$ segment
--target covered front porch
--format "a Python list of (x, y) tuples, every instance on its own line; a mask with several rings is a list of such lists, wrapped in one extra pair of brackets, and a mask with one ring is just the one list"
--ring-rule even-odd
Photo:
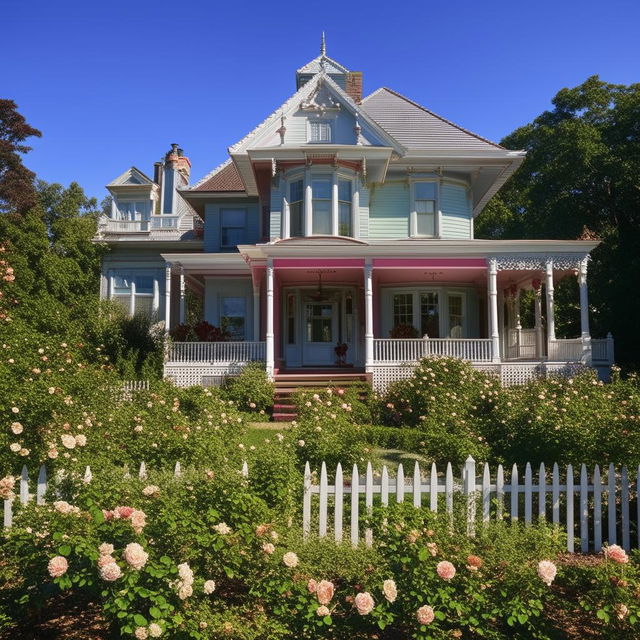
[[(587, 254), (546, 253), (535, 255), (499, 255), (444, 257), (378, 257), (367, 255), (348, 257), (335, 250), (332, 256), (269, 255), (269, 248), (285, 248), (287, 241), (252, 248), (240, 261), (238, 255), (223, 258), (234, 269), (212, 268), (205, 257), (166, 256), (168, 281), (178, 285), (175, 321), (184, 322), (186, 289), (194, 282), (202, 283), (205, 319), (213, 324), (231, 321), (221, 315), (224, 304), (235, 307), (233, 322), (238, 339), (222, 342), (169, 342), (164, 373), (180, 384), (214, 384), (223, 377), (238, 372), (248, 361), (263, 361), (271, 378), (286, 370), (344, 370), (365, 370), (378, 390), (390, 382), (409, 375), (416, 362), (427, 356), (447, 356), (469, 360), (475, 367), (501, 375), (506, 385), (553, 372), (571, 371), (580, 365), (607, 368), (613, 361), (613, 338), (592, 339), (589, 330), (587, 279)], [(580, 296), (580, 336), (559, 339), (555, 334), (554, 286), (563, 277), (578, 277)], [(522, 298), (533, 306), (530, 325), (525, 327)], [(352, 254), (381, 253), (353, 242)], [(258, 248), (266, 249), (261, 255), (255, 255)], [(309, 253), (320, 253), (310, 246)]]

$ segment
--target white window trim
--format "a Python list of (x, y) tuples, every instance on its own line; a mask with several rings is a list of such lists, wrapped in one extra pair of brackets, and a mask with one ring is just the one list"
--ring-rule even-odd
[[(441, 180), (432, 178), (419, 179), (415, 178), (410, 178), (410, 205), (409, 236), (413, 238), (441, 238), (442, 217), (440, 204), (441, 200)], [(418, 214), (416, 210), (416, 183), (431, 183), (435, 185), (434, 229), (434, 236), (419, 235), (417, 231), (418, 227)]]
[(303, 179), (303, 213), (302, 211), (304, 237), (313, 237), (313, 196), (312, 183), (314, 179), (329, 179), (331, 183), (331, 228), (332, 232), (328, 235), (340, 237), (338, 233), (339, 229), (339, 180), (345, 180), (351, 182), (351, 226), (352, 235), (347, 237), (357, 239), (359, 235), (359, 196), (360, 182), (356, 173), (340, 168), (323, 167), (319, 168), (307, 167), (303, 169), (295, 169), (287, 173), (284, 183), (285, 187), (282, 205), (282, 214), (281, 229), (283, 238), (291, 238), (290, 197), (290, 185), (297, 180)]
[[(334, 142), (335, 132), (334, 121), (329, 119), (324, 118), (320, 119), (315, 119), (307, 118), (307, 144), (330, 144)], [(312, 124), (324, 124), (328, 126), (329, 136), (330, 140), (312, 140)]]

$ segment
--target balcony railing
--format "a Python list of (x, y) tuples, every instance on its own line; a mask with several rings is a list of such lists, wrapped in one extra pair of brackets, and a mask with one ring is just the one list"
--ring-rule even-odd
[(453, 357), (478, 362), (488, 362), (492, 360), (490, 339), (374, 339), (374, 362), (383, 364), (399, 364), (416, 362), (422, 358), (432, 356), (442, 356)]
[(553, 362), (580, 362), (583, 358), (583, 341), (579, 338), (574, 339), (563, 339), (549, 340), (548, 346), (547, 360)]
[(202, 364), (213, 364), (242, 363), (265, 360), (265, 341), (236, 341), (234, 342), (173, 342), (168, 345), (167, 362)]
[(601, 339), (591, 339), (592, 357), (592, 362), (595, 364), (606, 364), (610, 365), (614, 363), (614, 340), (610, 333), (607, 338)]
[(156, 216), (151, 216), (151, 227), (153, 231), (160, 230), (175, 230), (178, 228), (180, 216), (174, 215), (160, 215)]
[(180, 216), (176, 215), (153, 215), (149, 219), (137, 220), (121, 220), (104, 217), (100, 219), (100, 227), (103, 232), (112, 233), (146, 233), (151, 231), (155, 233), (174, 232), (179, 229), (180, 220)]

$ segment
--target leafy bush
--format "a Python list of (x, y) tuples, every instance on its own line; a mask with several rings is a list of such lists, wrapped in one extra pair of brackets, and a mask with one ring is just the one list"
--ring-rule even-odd
[(215, 342), (221, 342), (228, 341), (231, 336), (225, 329), (215, 326), (204, 320), (202, 320), (194, 324), (180, 324), (173, 327), (170, 332), (171, 338), (177, 341), (192, 341)]
[(246, 365), (238, 376), (230, 377), (224, 387), (224, 396), (233, 401), (240, 410), (252, 412), (264, 413), (271, 410), (273, 405), (275, 387), (273, 382), (269, 380), (263, 363), (255, 362)]

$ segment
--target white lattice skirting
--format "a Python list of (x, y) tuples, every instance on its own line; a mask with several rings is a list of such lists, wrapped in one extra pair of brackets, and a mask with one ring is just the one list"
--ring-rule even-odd
[[(509, 386), (523, 384), (536, 379), (549, 377), (554, 375), (567, 377), (574, 376), (586, 366), (579, 363), (508, 363), (484, 364), (472, 364), (473, 367), (486, 373), (500, 377), (502, 386)], [(373, 389), (379, 392), (384, 392), (391, 383), (410, 377), (415, 369), (416, 364), (408, 364), (404, 365), (375, 365), (371, 368)]]
[(230, 376), (238, 375), (245, 364), (239, 363), (233, 363), (216, 365), (186, 364), (174, 364), (168, 363), (164, 365), (164, 377), (172, 382), (179, 387), (186, 387), (199, 385), (204, 387), (219, 386), (224, 383), (225, 379)]

